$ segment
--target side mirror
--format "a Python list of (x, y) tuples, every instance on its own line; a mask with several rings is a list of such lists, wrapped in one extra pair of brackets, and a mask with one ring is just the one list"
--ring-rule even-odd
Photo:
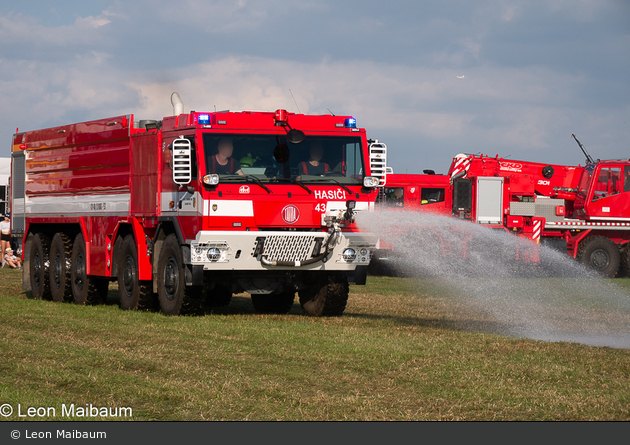
[(296, 129), (292, 129), (287, 132), (286, 138), (289, 143), (294, 144), (298, 144), (302, 143), (305, 139), (305, 134), (301, 131)]
[(190, 183), (192, 179), (192, 149), (190, 140), (183, 138), (179, 138), (173, 141), (172, 148), (173, 181), (177, 184), (182, 185), (186, 185)]

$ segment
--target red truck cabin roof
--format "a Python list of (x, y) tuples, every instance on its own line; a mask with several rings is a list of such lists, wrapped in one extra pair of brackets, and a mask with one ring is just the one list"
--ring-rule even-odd
[(209, 113), (201, 112), (193, 112), (176, 116), (171, 116), (163, 118), (162, 127), (163, 131), (167, 131), (188, 128), (212, 129), (220, 131), (252, 131), (269, 130), (287, 133), (285, 127), (298, 129), (302, 131), (357, 133), (365, 133), (364, 129), (356, 128), (356, 120), (350, 116), (312, 115), (289, 113), (283, 110), (279, 110), (275, 112), (249, 111), (222, 111)]

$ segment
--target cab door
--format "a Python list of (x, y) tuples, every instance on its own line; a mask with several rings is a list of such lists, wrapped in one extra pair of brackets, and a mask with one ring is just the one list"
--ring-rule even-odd
[(589, 192), (588, 203), (586, 207), (588, 217), (592, 219), (626, 219), (630, 219), (630, 165), (618, 163), (603, 163), (596, 168), (591, 180), (591, 186)]

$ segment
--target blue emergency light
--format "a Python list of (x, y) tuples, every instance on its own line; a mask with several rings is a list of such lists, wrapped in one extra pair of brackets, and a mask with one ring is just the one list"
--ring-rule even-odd
[(203, 125), (209, 124), (210, 122), (210, 115), (208, 114), (199, 114), (198, 117), (198, 124)]
[(344, 124), (346, 128), (356, 128), (356, 119), (352, 117), (350, 117), (345, 119), (345, 123)]

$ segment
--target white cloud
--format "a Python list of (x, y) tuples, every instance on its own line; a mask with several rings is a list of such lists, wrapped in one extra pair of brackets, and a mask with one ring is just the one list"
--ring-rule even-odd
[(623, 9), (628, 13), (628, 5), (623, 5), (623, 2), (611, 0), (549, 0), (545, 2), (550, 11), (565, 14), (580, 22), (590, 22), (598, 20), (601, 16), (612, 11)]
[[(226, 58), (177, 71), (171, 76), (179, 78), (179, 82), (134, 82), (129, 85), (147, 100), (143, 113), (153, 117), (171, 114), (169, 99), (172, 91), (179, 91), (187, 110), (212, 111), (216, 105), (217, 109), (235, 109), (274, 110), (281, 107), (297, 112), (290, 88), (302, 113), (327, 114), (329, 109), (336, 114), (351, 114), (358, 118), (360, 123), (372, 131), (405, 131), (411, 137), (426, 137), (439, 140), (453, 140), (474, 134), (480, 144), (504, 144), (524, 148), (542, 148), (550, 146), (547, 140), (550, 124), (563, 119), (563, 108), (571, 108), (571, 90), (582, 83), (582, 78), (554, 73), (544, 69), (522, 69), (482, 68), (469, 70), (464, 81), (456, 78), (456, 71), (421, 69), (356, 61), (312, 64), (260, 58)], [(485, 124), (478, 125), (480, 115)], [(465, 101), (468, 105), (459, 107)]]
[(77, 18), (75, 22), (76, 27), (80, 30), (82, 29), (89, 28), (97, 29), (110, 23), (112, 21), (103, 16), (98, 17), (90, 16), (84, 18), (82, 17)]
[(36, 18), (20, 14), (9, 14), (0, 18), (0, 44), (6, 47), (13, 46), (28, 49), (47, 47), (51, 48), (68, 47), (72, 48), (83, 47), (101, 41), (102, 36), (98, 31), (112, 22), (106, 15), (98, 16), (80, 17), (76, 19), (73, 25), (53, 27), (44, 26)]

